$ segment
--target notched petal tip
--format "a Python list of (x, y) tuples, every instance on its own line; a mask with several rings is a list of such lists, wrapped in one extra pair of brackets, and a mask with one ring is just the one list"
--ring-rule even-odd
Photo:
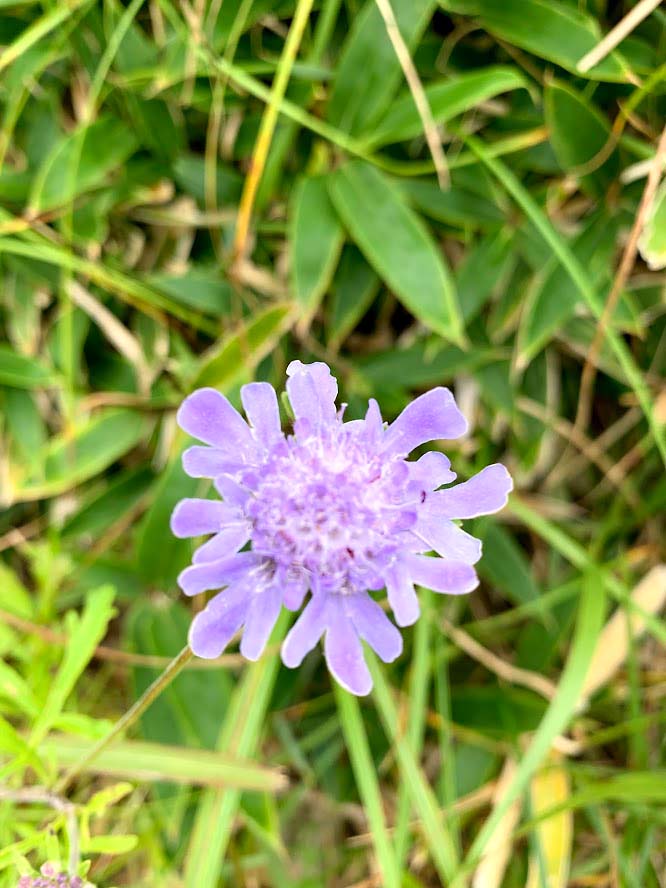
[(384, 449), (390, 452), (407, 454), (420, 445), (430, 441), (455, 439), (466, 433), (468, 426), (467, 421), (458, 408), (453, 395), (448, 388), (438, 387), (420, 396), (408, 405), (388, 428), (384, 440)]
[(207, 387), (196, 390), (183, 401), (177, 413), (177, 421), (180, 427), (191, 436), (227, 452), (237, 452), (239, 448), (244, 451), (252, 450), (255, 446), (250, 430), (245, 421), (224, 395), (213, 388)]

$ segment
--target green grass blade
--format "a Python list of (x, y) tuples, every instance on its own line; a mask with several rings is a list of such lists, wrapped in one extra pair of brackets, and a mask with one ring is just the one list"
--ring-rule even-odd
[(399, 867), (387, 833), (376, 767), (372, 759), (358, 701), (355, 697), (334, 683), (335, 698), (342, 727), (357, 786), (369, 824), (378, 861), (382, 876), (382, 884), (388, 888), (399, 888), (401, 883)]
[(374, 682), (373, 697), (387, 736), (393, 745), (397, 758), (402, 783), (407, 787), (414, 808), (422, 821), (422, 827), (432, 859), (443, 884), (448, 884), (457, 868), (455, 849), (450, 836), (444, 827), (442, 815), (434, 793), (420, 767), (408, 738), (400, 731), (397, 708), (382, 670), (374, 657), (369, 657), (369, 666)]
[[(585, 270), (535, 201), (518, 179), (501, 160), (491, 156), (480, 139), (469, 135), (465, 140), (471, 149), (506, 189), (532, 222), (559, 261), (566, 270), (590, 310), (597, 320), (602, 317), (603, 305), (589, 280)], [(642, 408), (663, 461), (666, 466), (666, 434), (664, 426), (660, 424), (654, 412), (649, 389), (626, 344), (610, 325), (606, 331), (608, 341)]]
[[(210, 790), (204, 793), (198, 805), (185, 863), (185, 888), (215, 888), (219, 883), (219, 873), (231, 835), (242, 794), (236, 788), (217, 791)], [(268, 706), (280, 664), (279, 653), (264, 656), (248, 667), (230, 702), (217, 746), (218, 751), (243, 758), (250, 758), (255, 755), (264, 726)], [(289, 615), (284, 611), (272, 635), (270, 645), (277, 645), (285, 634)]]
[(547, 756), (553, 740), (565, 730), (575, 712), (588, 667), (595, 649), (604, 616), (605, 598), (598, 573), (589, 573), (584, 584), (575, 632), (567, 662), (559, 683), (557, 691), (519, 764), (514, 778), (502, 800), (493, 810), (474, 840), (460, 870), (453, 881), (450, 888), (461, 888), (466, 883), (464, 877), (479, 861), (507, 810), (526, 788), (531, 778)]

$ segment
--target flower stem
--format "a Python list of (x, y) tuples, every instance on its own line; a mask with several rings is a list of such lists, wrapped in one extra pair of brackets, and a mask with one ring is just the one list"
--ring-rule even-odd
[(193, 656), (192, 650), (187, 645), (167, 666), (161, 674), (147, 689), (144, 693), (114, 725), (106, 736), (100, 739), (84, 757), (67, 771), (55, 785), (54, 792), (61, 795), (72, 781), (91, 764), (94, 759), (133, 724), (137, 721), (140, 717), (181, 671)]

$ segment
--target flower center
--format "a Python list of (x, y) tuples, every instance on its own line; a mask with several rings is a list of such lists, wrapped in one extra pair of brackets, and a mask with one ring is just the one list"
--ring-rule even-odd
[(348, 434), (341, 423), (330, 431), (327, 437), (311, 436), (302, 441), (295, 436), (277, 446), (262, 469), (248, 512), (253, 524), (252, 549), (275, 561), (276, 566), (289, 570), (299, 569), (318, 576), (322, 583), (343, 591), (382, 587), (382, 583), (375, 568), (376, 559), (389, 557), (399, 543), (396, 534), (410, 525), (412, 512), (399, 506), (404, 479), (398, 484), (391, 463), (382, 462)]

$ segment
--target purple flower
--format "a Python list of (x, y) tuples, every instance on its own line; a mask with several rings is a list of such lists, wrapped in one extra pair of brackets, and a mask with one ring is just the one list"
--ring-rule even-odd
[(95, 888), (90, 883), (86, 882), (79, 876), (71, 876), (67, 873), (58, 869), (58, 867), (51, 863), (44, 863), (40, 870), (40, 875), (34, 876), (25, 875), (20, 878), (16, 888)]
[(414, 624), (420, 613), (415, 584), (446, 594), (467, 594), (479, 584), (473, 565), (481, 556), (481, 542), (460, 529), (454, 520), (495, 512), (504, 506), (513, 482), (503, 465), (491, 465), (465, 483), (447, 487), (456, 477), (445, 454), (434, 450), (411, 462), (406, 458), (417, 446), (433, 440), (458, 438), (468, 427), (449, 390), (439, 387), (414, 400), (391, 425), (385, 426), (376, 401), (370, 400), (365, 419), (343, 422), (343, 410), (336, 410), (337, 383), (326, 364), (293, 362), (288, 367), (287, 395), (295, 418), (292, 435), (282, 433), (277, 395), (269, 383), (251, 383), (240, 390), (247, 421), (213, 388), (198, 389), (183, 402), (178, 414), (179, 426), (206, 445), (188, 448), (182, 458), (188, 475), (212, 479), (221, 500), (187, 499), (179, 503), (172, 516), (171, 528), (177, 537), (211, 536), (194, 554), (193, 562), (178, 578), (185, 595), (222, 589), (193, 620), (189, 640), (195, 655), (208, 658), (217, 657), (242, 627), (241, 653), (251, 660), (260, 657), (282, 606), (298, 611), (309, 591), (307, 605), (284, 641), (281, 658), (288, 667), (297, 667), (323, 635), (327, 666), (343, 687), (358, 695), (368, 694), (372, 685), (360, 640), (364, 640), (387, 663), (402, 653), (401, 634), (369, 592), (385, 589), (397, 626)]

